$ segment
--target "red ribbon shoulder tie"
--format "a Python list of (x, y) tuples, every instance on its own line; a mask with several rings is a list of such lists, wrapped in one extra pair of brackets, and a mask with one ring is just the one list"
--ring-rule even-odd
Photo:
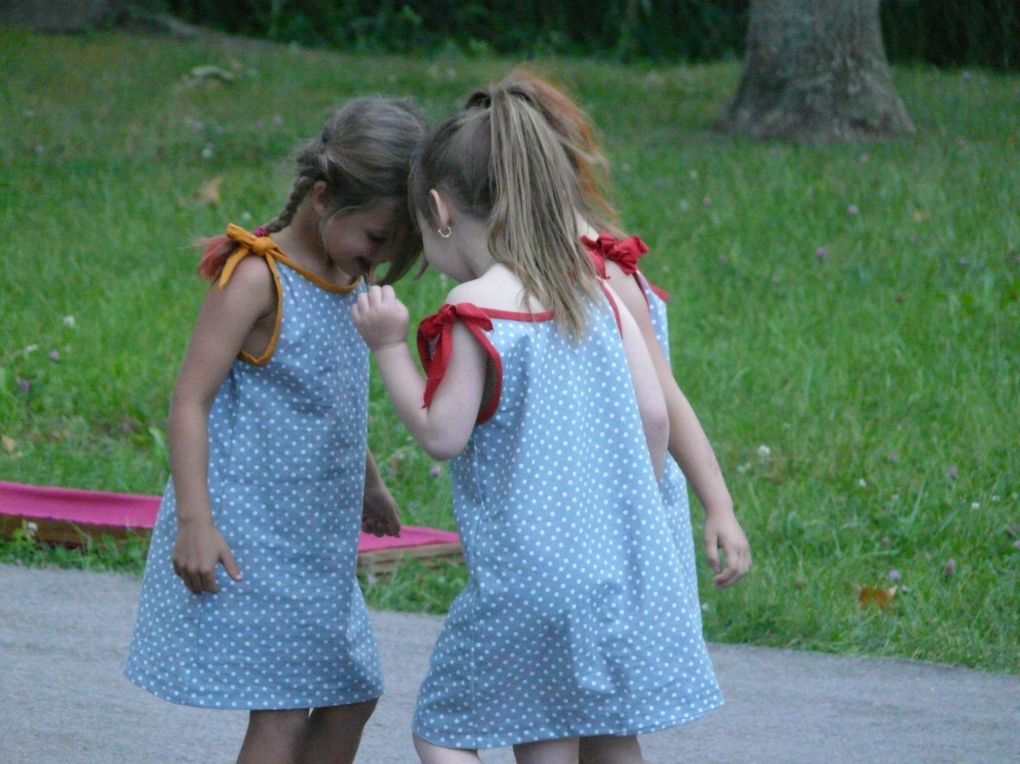
[(639, 237), (633, 236), (619, 240), (609, 234), (601, 234), (595, 241), (587, 237), (582, 237), (581, 242), (595, 256), (604, 260), (610, 260), (618, 264), (627, 276), (632, 275), (638, 270), (638, 260), (650, 250)]
[(445, 304), (436, 314), (423, 320), (419, 326), (417, 337), (417, 344), (420, 357), (427, 376), (423, 407), (428, 407), (447, 369), (453, 348), (453, 327), (459, 319), (473, 334), (481, 340), (483, 331), (492, 331), (493, 327), (492, 321), (484, 311), (469, 302), (455, 305)]

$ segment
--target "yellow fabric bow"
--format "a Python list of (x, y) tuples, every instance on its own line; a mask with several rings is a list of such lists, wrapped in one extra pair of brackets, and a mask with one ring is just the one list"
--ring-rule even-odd
[(268, 259), (286, 258), (285, 254), (279, 248), (271, 236), (257, 237), (243, 228), (234, 224), (229, 224), (226, 233), (227, 237), (233, 241), (239, 243), (239, 247), (230, 255), (225, 264), (218, 281), (218, 288), (223, 289), (229, 281), (237, 265), (247, 256), (253, 254)]

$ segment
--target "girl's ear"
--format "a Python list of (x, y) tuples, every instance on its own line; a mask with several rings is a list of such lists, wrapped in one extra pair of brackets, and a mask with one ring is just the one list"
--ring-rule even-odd
[(451, 221), (451, 207), (447, 200), (435, 189), (429, 190), (429, 201), (438, 229), (449, 229)]
[(332, 212), (332, 202), (329, 192), (327, 183), (323, 180), (318, 180), (313, 184), (308, 193), (313, 209), (320, 218), (324, 217)]

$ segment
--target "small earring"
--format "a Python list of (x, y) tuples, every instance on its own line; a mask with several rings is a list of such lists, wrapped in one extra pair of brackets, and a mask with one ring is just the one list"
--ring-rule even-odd
[(450, 226), (446, 226), (445, 229), (443, 228), (437, 230), (438, 234), (441, 238), (446, 239), (450, 238), (452, 234), (452, 230)]

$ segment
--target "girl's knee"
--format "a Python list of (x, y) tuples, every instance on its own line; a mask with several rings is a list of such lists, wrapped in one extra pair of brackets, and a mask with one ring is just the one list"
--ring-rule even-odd
[(579, 741), (577, 737), (560, 739), (540, 741), (515, 745), (513, 748), (516, 761), (520, 764), (577, 764), (579, 754)]
[(377, 706), (378, 699), (371, 699), (366, 701), (336, 706), (314, 708), (311, 714), (311, 718), (319, 723), (340, 725), (346, 727), (361, 727), (365, 725)]
[(412, 733), (413, 743), (421, 764), (481, 764), (477, 751), (473, 750), (447, 748), (429, 742)]
[(287, 710), (271, 710), (251, 711), (249, 715), (249, 729), (281, 736), (300, 735), (308, 720), (308, 709), (289, 709)]
[(636, 736), (598, 736), (581, 738), (579, 744), (579, 764), (644, 764), (642, 753)]

